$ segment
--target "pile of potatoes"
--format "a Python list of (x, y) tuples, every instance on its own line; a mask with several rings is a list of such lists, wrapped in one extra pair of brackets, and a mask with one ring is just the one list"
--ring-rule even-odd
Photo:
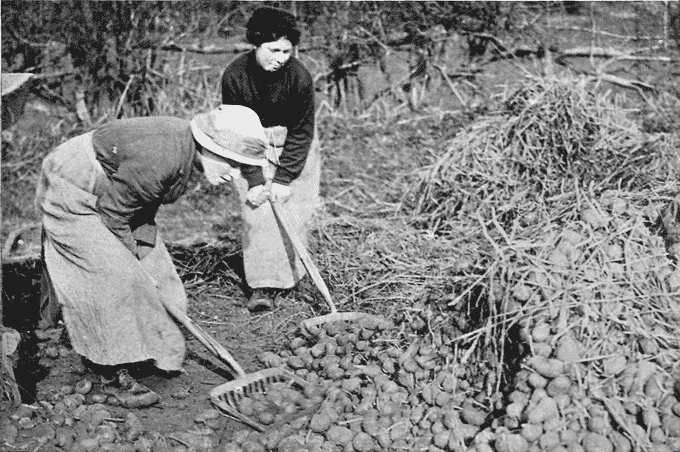
[(246, 430), (238, 432), (220, 452), (277, 450), (282, 451), (361, 451), (406, 450), (435, 452), (442, 451), (467, 451), (475, 441), (487, 445), (493, 439), (489, 425), (488, 411), (472, 397), (471, 386), (465, 378), (465, 370), (454, 362), (452, 347), (443, 343), (440, 336), (435, 334), (430, 338), (411, 341), (400, 340), (400, 332), (387, 322), (365, 319), (357, 322), (336, 322), (325, 324), (312, 336), (294, 338), (287, 349), (277, 354), (266, 352), (260, 358), (267, 367), (284, 366), (318, 387), (325, 388), (326, 397), (320, 408), (310, 415), (262, 433)]
[(506, 311), (522, 327), (521, 338), (530, 351), (508, 397), (502, 424), (494, 430), (496, 451), (661, 451), (680, 451), (680, 395), (674, 385), (679, 377), (676, 364), (680, 359), (680, 272), (668, 256), (662, 238), (650, 230), (654, 222), (654, 210), (642, 212), (611, 191), (598, 199), (590, 199), (575, 213), (548, 227), (527, 246), (527, 237), (518, 238), (503, 261), (513, 263), (505, 269), (507, 292), (497, 294)]
[(367, 322), (327, 324), (312, 337), (292, 339), (289, 348), (278, 354), (268, 353), (261, 357), (266, 366), (285, 366), (311, 383), (328, 389), (326, 400), (314, 415), (267, 434), (243, 431), (225, 445), (225, 452), (245, 450), (369, 451), (388, 450), (491, 452), (573, 452), (680, 451), (680, 389), (673, 364), (679, 362), (680, 319), (678, 269), (667, 255), (662, 239), (649, 229), (653, 219), (638, 213), (624, 200), (610, 193), (583, 203), (579, 210), (540, 230), (537, 237), (508, 237), (507, 256), (499, 256), (499, 282), (490, 294), (502, 307), (502, 314), (520, 327), (520, 337), (528, 352), (509, 388), (502, 388), (505, 398), (492, 405), (480, 392), (479, 378), (459, 363), (450, 339), (436, 331), (412, 336), (391, 326)]
[(559, 336), (559, 329), (540, 321), (531, 332), (531, 336), (541, 354), (534, 354), (527, 359), (525, 368), (516, 375), (513, 391), (509, 394), (502, 425), (495, 430), (497, 451), (582, 451), (593, 452), (645, 450), (663, 452), (680, 450), (680, 404), (674, 392), (674, 380), (659, 366), (643, 356), (629, 362), (623, 354), (615, 354), (593, 361), (581, 355), (582, 345), (569, 333)]

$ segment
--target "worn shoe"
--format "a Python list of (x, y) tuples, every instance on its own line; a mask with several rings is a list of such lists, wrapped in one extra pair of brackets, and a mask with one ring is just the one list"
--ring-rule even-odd
[(253, 290), (253, 292), (246, 305), (247, 309), (252, 312), (271, 310), (275, 305), (275, 300), (279, 291), (278, 289), (264, 288), (258, 288)]
[[(104, 376), (102, 376), (102, 392), (112, 397), (115, 402), (127, 408), (145, 408), (159, 403), (160, 399), (159, 395), (147, 387), (130, 376), (126, 369), (120, 369), (117, 373), (114, 379), (105, 384)], [(111, 397), (109, 397), (109, 403), (111, 403)]]

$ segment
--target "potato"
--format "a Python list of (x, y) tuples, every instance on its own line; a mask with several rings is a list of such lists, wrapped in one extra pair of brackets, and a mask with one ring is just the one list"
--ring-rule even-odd
[(352, 445), (355, 451), (360, 452), (368, 452), (376, 450), (376, 446), (375, 442), (371, 436), (364, 432), (360, 432), (355, 435), (352, 441)]
[(337, 425), (333, 425), (326, 432), (326, 439), (333, 444), (340, 446), (344, 446), (352, 442), (355, 435), (351, 429), (341, 426)]
[(512, 295), (515, 299), (521, 303), (525, 303), (530, 299), (533, 294), (533, 290), (525, 284), (520, 282), (513, 287), (512, 291)]
[(568, 376), (564, 375), (560, 375), (549, 382), (546, 389), (547, 392), (552, 398), (562, 395), (568, 394), (571, 386), (571, 380)]
[(449, 393), (442, 391), (438, 390), (436, 393), (435, 400), (435, 405), (439, 407), (443, 407), (447, 406), (450, 402), (451, 400), (451, 396)]
[(559, 339), (556, 354), (556, 358), (565, 363), (571, 363), (578, 362), (581, 358), (581, 344), (574, 338), (572, 334), (568, 333)]
[(561, 444), (575, 444), (579, 442), (579, 433), (571, 428), (567, 428), (559, 432), (560, 440)]
[(398, 384), (406, 388), (411, 389), (415, 387), (415, 378), (414, 374), (408, 372), (401, 368), (397, 373), (397, 380)]
[(524, 409), (525, 404), (518, 401), (508, 404), (505, 409), (506, 411), (506, 416), (511, 418), (518, 419), (520, 418)]
[(85, 395), (86, 395), (91, 391), (92, 387), (92, 383), (87, 379), (83, 379), (79, 381), (78, 381), (75, 386), (75, 391), (80, 394)]
[(402, 365), (402, 369), (410, 373), (414, 373), (420, 369), (419, 365), (417, 363), (414, 359), (408, 358)]
[(659, 427), (657, 427), (650, 430), (650, 439), (653, 443), (657, 444), (661, 444), (666, 442), (666, 435), (663, 430)]
[(596, 433), (589, 432), (584, 435), (583, 440), (583, 447), (585, 450), (585, 452), (613, 452), (613, 444), (604, 436), (600, 434)]
[(644, 425), (647, 429), (651, 429), (656, 428), (661, 426), (661, 420), (658, 413), (654, 407), (648, 407), (642, 410), (642, 421)]
[(446, 449), (448, 445), (450, 434), (451, 433), (447, 430), (442, 430), (444, 431), (439, 432), (434, 435), (433, 441), (432, 441), (435, 446), (440, 448), (441, 449)]
[(327, 349), (327, 343), (317, 343), (310, 349), (310, 353), (313, 358), (319, 358), (323, 357), (326, 353)]
[(529, 361), (529, 365), (535, 369), (538, 373), (547, 378), (554, 378), (564, 373), (565, 368), (563, 362), (557, 359), (553, 358), (547, 358), (539, 356), (534, 356)]
[(618, 374), (622, 372), (627, 366), (627, 361), (626, 357), (620, 354), (615, 355), (605, 359), (602, 364), (604, 373), (607, 376), (613, 376)]
[[(265, 452), (265, 448), (264, 445), (258, 442), (248, 439), (241, 444), (241, 450), (244, 452)], [(292, 450), (288, 449), (287, 452), (292, 452)], [(296, 450), (298, 449), (293, 449)]]
[(552, 451), (554, 447), (559, 446), (559, 436), (557, 432), (553, 431), (545, 431), (540, 437), (538, 442), (541, 450), (548, 450)]
[(271, 412), (267, 411), (261, 411), (257, 416), (257, 421), (260, 423), (264, 425), (269, 425), (273, 423), (274, 423), (275, 417)]
[(536, 342), (543, 342), (547, 341), (550, 337), (551, 333), (551, 328), (547, 323), (543, 322), (538, 322), (532, 330), (531, 335), (532, 340)]
[(299, 356), (295, 355), (288, 358), (286, 363), (291, 369), (295, 370), (300, 369), (305, 367), (305, 363), (304, 362)]
[(527, 414), (527, 420), (531, 423), (541, 423), (551, 418), (559, 416), (557, 405), (554, 399), (550, 397), (544, 397), (534, 406), (530, 408)]
[(525, 438), (518, 434), (502, 434), (495, 440), (494, 445), (497, 452), (527, 452), (529, 448), (529, 444)]
[(662, 422), (662, 427), (665, 433), (670, 437), (680, 437), (680, 418), (672, 414), (668, 414), (663, 417)]
[(220, 452), (240, 452), (242, 451), (241, 447), (237, 444), (233, 442), (226, 442), (228, 443), (223, 443), (220, 448)]
[(116, 395), (116, 397), (124, 408), (142, 408), (151, 406), (156, 404), (160, 402), (160, 398), (158, 394), (154, 392), (149, 392), (142, 394), (120, 394)]
[(407, 421), (403, 421), (403, 422), (395, 424), (389, 431), (390, 439), (394, 442), (404, 439), (409, 433), (411, 428), (411, 424)]
[(461, 415), (462, 420), (468, 424), (478, 426), (482, 425), (486, 420), (487, 416), (486, 412), (482, 410), (469, 405), (467, 405), (462, 408)]
[(284, 438), (280, 441), (278, 446), (276, 450), (279, 452), (297, 452), (309, 450), (305, 446), (305, 438), (300, 435), (292, 435)]
[(376, 440), (383, 451), (384, 450), (389, 450), (389, 449), (392, 444), (392, 440), (391, 440), (389, 432), (385, 430), (382, 430), (375, 436)]
[(527, 381), (532, 387), (536, 389), (540, 388), (544, 388), (548, 385), (548, 380), (537, 372), (532, 372), (529, 376), (527, 380)]
[(533, 442), (537, 440), (543, 433), (543, 429), (541, 424), (524, 423), (521, 430), (521, 435), (529, 442)]
[(651, 401), (655, 401), (661, 397), (663, 393), (662, 385), (659, 380), (659, 376), (657, 374), (653, 374), (644, 384), (643, 391), (646, 397)]
[(360, 378), (356, 377), (352, 377), (342, 381), (341, 388), (345, 391), (349, 393), (356, 393), (360, 390), (362, 382)]
[(96, 393), (98, 394), (92, 394), (90, 398), (90, 402), (95, 403), (104, 403), (108, 399), (108, 395), (102, 394)]
[(259, 360), (267, 367), (279, 367), (284, 363), (283, 359), (274, 353), (267, 350), (258, 356)]

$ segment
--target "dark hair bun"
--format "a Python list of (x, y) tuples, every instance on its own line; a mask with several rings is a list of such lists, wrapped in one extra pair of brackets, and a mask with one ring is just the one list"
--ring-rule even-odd
[(247, 23), (246, 28), (246, 40), (253, 45), (258, 46), (266, 42), (273, 42), (285, 36), (295, 47), (299, 43), (300, 35), (300, 31), (297, 26), (297, 21), (295, 16), (289, 12), (278, 8), (268, 7), (261, 7), (254, 11)]

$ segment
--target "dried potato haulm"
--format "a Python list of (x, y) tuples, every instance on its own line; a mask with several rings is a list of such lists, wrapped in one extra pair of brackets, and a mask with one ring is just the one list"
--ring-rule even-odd
[(516, 218), (524, 224), (531, 225), (541, 221), (551, 208), (561, 209), (559, 196), (578, 187), (586, 187), (594, 183), (600, 190), (622, 186), (637, 189), (677, 182), (680, 163), (675, 136), (667, 134), (646, 134), (640, 131), (636, 123), (626, 117), (622, 108), (605, 96), (591, 94), (584, 81), (574, 78), (555, 78), (541, 80), (531, 79), (520, 89), (506, 94), (492, 114), (477, 120), (451, 140), (446, 150), (429, 166), (422, 170), (407, 198), (407, 207), (418, 215), (418, 221), (443, 233), (456, 233), (461, 223), (473, 225), (476, 211), (488, 217), (492, 208), (501, 220), (510, 221)]

